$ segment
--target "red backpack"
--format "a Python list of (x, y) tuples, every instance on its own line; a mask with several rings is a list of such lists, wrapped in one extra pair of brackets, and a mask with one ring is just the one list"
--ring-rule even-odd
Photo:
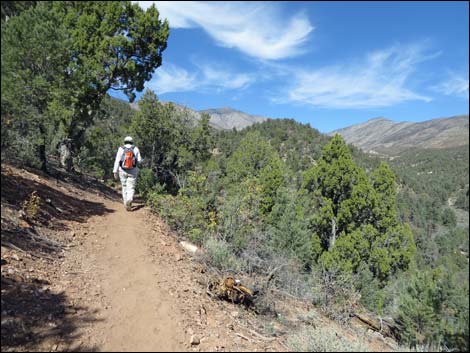
[(122, 169), (127, 170), (129, 170), (135, 168), (136, 164), (136, 157), (134, 151), (134, 146), (128, 148), (124, 146), (122, 147), (124, 151), (122, 156), (120, 165)]

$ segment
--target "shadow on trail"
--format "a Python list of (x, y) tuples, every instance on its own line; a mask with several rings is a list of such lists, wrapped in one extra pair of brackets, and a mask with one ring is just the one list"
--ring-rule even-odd
[(51, 351), (53, 346), (57, 345), (54, 349), (62, 351), (97, 351), (97, 347), (82, 345), (77, 330), (81, 327), (90, 323), (102, 321), (101, 319), (96, 319), (96, 311), (90, 311), (85, 307), (71, 306), (64, 293), (52, 293), (44, 287), (49, 282), (35, 278), (26, 282), (19, 278), (7, 278), (2, 274), (1, 280), (2, 296), (1, 334), (2, 351), (14, 351), (27, 349), (31, 351), (39, 350), (44, 351)]
[[(69, 229), (65, 223), (71, 221), (85, 224), (91, 216), (102, 216), (115, 211), (108, 208), (101, 202), (95, 202), (73, 196), (71, 191), (54, 188), (42, 183), (16, 175), (12, 176), (4, 174), (2, 169), (1, 180), (1, 199), (2, 205), (7, 205), (18, 214), (11, 218), (2, 218), (2, 245), (8, 247), (17, 247), (32, 254), (40, 252), (50, 253), (62, 246), (46, 236), (57, 231), (64, 231)], [(31, 199), (33, 191), (39, 198), (34, 217), (18, 216), (23, 212), (24, 203)], [(22, 226), (18, 226), (18, 218), (23, 220)], [(41, 227), (42, 235), (38, 233), (37, 227)]]
[[(97, 347), (87, 345), (80, 337), (80, 328), (99, 321), (97, 310), (74, 304), (64, 291), (68, 285), (51, 293), (49, 280), (55, 282), (55, 269), (60, 265), (57, 260), (64, 256), (63, 249), (70, 243), (75, 235), (70, 233), (69, 222), (86, 223), (91, 216), (104, 216), (115, 211), (105, 206), (104, 202), (98, 202), (87, 199), (91, 193), (114, 200), (119, 199), (119, 195), (116, 191), (85, 176), (73, 175), (58, 171), (52, 176), (33, 169), (19, 168), (15, 170), (1, 165), (1, 202), (2, 206), (1, 243), (2, 247), (1, 300), (1, 351), (98, 351)], [(3, 258), (4, 249), (13, 249), (22, 259), (12, 261), (13, 257), (9, 256)], [(43, 278), (50, 270), (52, 275), (47, 281)], [(31, 202), (33, 195), (37, 195), (36, 202)]]

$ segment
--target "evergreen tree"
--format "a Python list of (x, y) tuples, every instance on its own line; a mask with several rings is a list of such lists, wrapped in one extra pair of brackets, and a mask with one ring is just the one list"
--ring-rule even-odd
[(211, 150), (214, 144), (212, 134), (212, 129), (209, 124), (210, 120), (210, 115), (203, 113), (200, 119), (196, 128), (192, 133), (192, 146), (191, 151), (195, 160), (198, 161), (205, 161), (209, 159), (211, 155)]
[(76, 148), (80, 147), (84, 133), (91, 123), (102, 100), (109, 89), (123, 91), (132, 103), (135, 97), (134, 90), (143, 91), (145, 81), (151, 80), (152, 72), (162, 64), (162, 53), (166, 48), (169, 29), (167, 21), (161, 21), (157, 10), (154, 5), (145, 11), (135, 4), (125, 1), (102, 2), (98, 1), (54, 2), (51, 8), (63, 22), (68, 31), (71, 41), (69, 64), (61, 85), (61, 94), (56, 101), (70, 114), (63, 114), (62, 122), (64, 137), (74, 140)]
[[(134, 90), (141, 91), (155, 69), (160, 66), (169, 33), (168, 22), (159, 20), (159, 13), (154, 6), (145, 11), (135, 4), (125, 1), (102, 2), (96, 1), (59, 1), (55, 2), (38, 2), (37, 5), (2, 23), (2, 92), (6, 90), (10, 96), (2, 96), (2, 112), (9, 113), (17, 119), (23, 119), (24, 114), (14, 113), (13, 109), (18, 106), (29, 115), (42, 140), (49, 141), (53, 138), (72, 139), (71, 147), (78, 150), (83, 143), (86, 130), (90, 127), (101, 103), (109, 89), (124, 91), (132, 102), (135, 96)], [(41, 163), (45, 169), (45, 148), (44, 143), (39, 144)], [(52, 116), (55, 124), (49, 132), (43, 121), (49, 121)], [(71, 155), (69, 144), (65, 144), (64, 154)]]
[(396, 209), (396, 199), (397, 195), (396, 188), (395, 175), (388, 165), (382, 161), (378, 168), (374, 170), (371, 176), (372, 187), (373, 187), (377, 196), (377, 207), (375, 210), (375, 227), (382, 232), (389, 228), (397, 225), (398, 219)]
[(375, 277), (384, 282), (399, 270), (406, 270), (413, 261), (416, 250), (412, 233), (409, 227), (398, 224), (395, 209), (395, 188), (393, 174), (384, 163), (372, 174), (370, 183), (363, 169), (356, 166), (346, 145), (340, 136), (336, 135), (324, 148), (324, 152), (318, 163), (304, 174), (304, 188), (313, 196), (316, 207), (311, 225), (313, 233), (312, 242), (312, 249), (315, 258), (319, 256), (320, 263), (326, 268), (340, 270), (344, 272), (357, 272), (361, 263), (368, 264)]
[(10, 18), (18, 15), (22, 12), (33, 6), (35, 6), (36, 2), (37, 1), (2, 1), (1, 4), (1, 19), (2, 21), (6, 21)]
[(174, 105), (170, 103), (166, 104), (161, 103), (153, 91), (147, 90), (142, 98), (139, 102), (139, 109), (132, 123), (131, 130), (134, 132), (142, 147), (142, 154), (148, 156), (147, 166), (153, 169), (161, 183), (167, 184), (168, 188), (174, 192), (177, 188), (185, 186), (184, 175), (194, 162), (194, 157), (189, 150), (193, 144), (191, 139), (190, 124), (187, 116), (183, 113), (176, 110)]
[(371, 217), (371, 210), (375, 202), (375, 195), (368, 182), (364, 172), (355, 165), (352, 159), (351, 154), (341, 136), (337, 134), (323, 149), (323, 153), (317, 165), (313, 167), (304, 173), (303, 188), (311, 192), (316, 201), (317, 210), (313, 225), (314, 237), (319, 237), (324, 250), (334, 246), (336, 239), (344, 232), (352, 231)]
[(272, 161), (278, 157), (275, 150), (270, 146), (269, 142), (260, 135), (260, 132), (248, 132), (245, 137), (240, 142), (237, 148), (230, 157), (227, 162), (227, 176), (231, 182), (239, 182), (248, 177), (259, 177), (262, 169), (271, 164)]
[[(58, 91), (57, 83), (63, 76), (68, 64), (70, 41), (67, 31), (58, 17), (54, 15), (46, 5), (41, 4), (25, 11), (2, 24), (1, 57), (2, 78), (1, 82), (2, 136), (2, 146), (8, 147), (14, 145), (18, 136), (24, 136), (35, 148), (42, 169), (46, 171), (46, 152), (54, 127), (51, 111), (53, 107), (51, 101)], [(17, 147), (20, 155), (26, 144)]]

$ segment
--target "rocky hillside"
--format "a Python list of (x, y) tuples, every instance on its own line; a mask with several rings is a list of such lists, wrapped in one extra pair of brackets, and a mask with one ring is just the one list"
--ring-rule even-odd
[[(251, 115), (228, 107), (214, 109), (210, 109), (198, 111), (189, 108), (185, 106), (173, 103), (176, 107), (178, 109), (187, 113), (190, 117), (196, 121), (200, 120), (202, 113), (206, 113), (211, 116), (210, 125), (216, 129), (221, 130), (231, 130), (234, 128), (240, 130), (253, 124), (258, 122), (262, 122), (268, 120), (267, 117)], [(138, 109), (138, 103), (133, 103), (129, 105), (134, 109)]]
[(225, 130), (230, 130), (234, 128), (238, 130), (242, 129), (251, 125), (255, 123), (266, 121), (268, 119), (267, 117), (251, 115), (228, 107), (223, 107), (225, 108), (203, 110), (199, 113), (208, 113), (211, 117), (211, 122), (214, 127)]
[(389, 155), (398, 153), (411, 148), (446, 148), (462, 146), (469, 144), (469, 115), (460, 115), (455, 117), (435, 119), (417, 123), (409, 122), (395, 122), (391, 120), (383, 118), (378, 118), (370, 120), (365, 123), (355, 125), (330, 132), (329, 135), (333, 135), (339, 133), (346, 141), (360, 148), (366, 152)]

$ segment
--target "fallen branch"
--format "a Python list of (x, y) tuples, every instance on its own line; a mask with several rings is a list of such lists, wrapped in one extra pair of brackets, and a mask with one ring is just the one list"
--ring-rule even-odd
[(244, 339), (251, 342), (251, 340), (245, 336), (239, 333), (236, 333), (234, 334), (242, 338), (243, 339)]
[(274, 337), (266, 337), (255, 331), (251, 329), (247, 329), (249, 328), (246, 329), (252, 334), (263, 340), (268, 341), (268, 342), (276, 340), (276, 338)]
[(397, 333), (398, 329), (395, 323), (385, 320), (381, 318), (376, 319), (365, 314), (354, 313), (353, 315), (362, 323), (366, 325), (371, 329), (380, 333), (384, 336), (395, 338)]

